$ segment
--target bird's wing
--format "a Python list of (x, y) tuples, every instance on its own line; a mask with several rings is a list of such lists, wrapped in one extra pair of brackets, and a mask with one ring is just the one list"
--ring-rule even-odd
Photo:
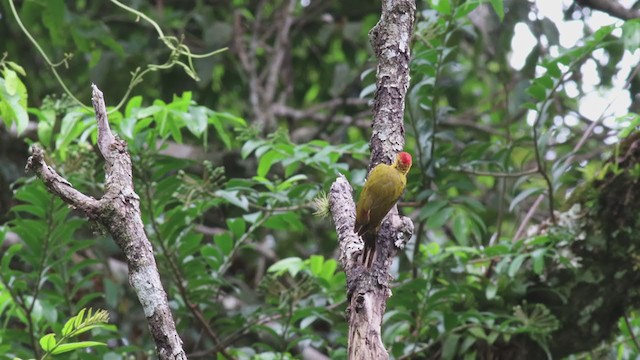
[(401, 174), (397, 172), (394, 172), (385, 177), (384, 181), (378, 183), (380, 193), (378, 197), (374, 199), (370, 205), (371, 209), (385, 208), (390, 209), (399, 199), (404, 189), (404, 185)]

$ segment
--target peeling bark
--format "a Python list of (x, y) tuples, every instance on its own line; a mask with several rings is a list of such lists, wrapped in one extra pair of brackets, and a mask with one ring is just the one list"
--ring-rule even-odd
[(369, 169), (382, 162), (391, 164), (397, 153), (403, 150), (405, 144), (403, 123), (405, 98), (410, 82), (409, 70), (410, 50), (409, 46), (415, 17), (415, 1), (408, 0), (388, 0), (382, 2), (382, 13), (379, 21), (369, 33), (371, 44), (378, 60), (376, 90), (373, 107), (373, 131), (371, 139), (371, 158)]
[(125, 256), (129, 271), (129, 281), (136, 293), (145, 313), (152, 336), (155, 342), (159, 359), (164, 360), (187, 359), (169, 307), (166, 294), (161, 283), (154, 256), (152, 246), (145, 233), (140, 211), (138, 195), (134, 192), (131, 162), (126, 143), (113, 135), (109, 127), (103, 93), (93, 84), (92, 100), (98, 125), (98, 147), (105, 160), (105, 193), (99, 201), (78, 191), (65, 179), (44, 162), (44, 152), (41, 148), (34, 146), (26, 167), (26, 171), (32, 171), (43, 180), (48, 190), (75, 208), (84, 212), (87, 217), (104, 225)]
[[(361, 260), (363, 245), (363, 240), (354, 233), (355, 217), (355, 206), (352, 195), (352, 188), (345, 177), (341, 175), (332, 185), (329, 196), (331, 212), (335, 223), (341, 251), (340, 260), (347, 276), (347, 298), (348, 302), (347, 315), (349, 323), (348, 358), (352, 360), (387, 360), (389, 356), (381, 339), (381, 327), (387, 299), (391, 294), (389, 287), (389, 266), (398, 249), (402, 249), (413, 233), (413, 222), (408, 218), (399, 216), (395, 206), (383, 221), (377, 236), (376, 256), (370, 269), (364, 267)], [(376, 91), (373, 107), (373, 131), (370, 143), (371, 149), (370, 170), (376, 165), (383, 162), (390, 164), (398, 152), (402, 151), (405, 143), (403, 122), (405, 98), (409, 85), (409, 68), (410, 52), (409, 47), (415, 15), (415, 2), (411, 0), (385, 0), (382, 5), (382, 12), (380, 20), (370, 32), (370, 39), (378, 59)]]

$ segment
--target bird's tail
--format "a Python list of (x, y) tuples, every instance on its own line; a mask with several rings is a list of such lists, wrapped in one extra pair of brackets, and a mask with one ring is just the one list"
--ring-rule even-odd
[(371, 268), (376, 255), (375, 251), (376, 249), (376, 232), (367, 232), (362, 235), (364, 242), (363, 257), (362, 255), (363, 263), (366, 268)]

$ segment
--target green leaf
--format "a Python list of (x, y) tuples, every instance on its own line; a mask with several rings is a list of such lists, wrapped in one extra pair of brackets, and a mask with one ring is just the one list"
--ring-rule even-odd
[(448, 200), (436, 200), (434, 201), (430, 201), (425, 205), (421, 208), (419, 217), (421, 218), (419, 219), (426, 219), (433, 215), (435, 213), (440, 210), (448, 204)]
[(547, 244), (552, 240), (549, 236), (548, 234), (544, 234), (535, 237), (527, 242), (529, 246), (533, 246), (534, 247), (543, 245)]
[[(481, 1), (475, 0), (471, 1), (466, 1), (456, 6), (455, 5), (454, 17), (456, 20), (461, 19), (467, 17), (469, 13), (476, 9), (481, 3)], [(435, 68), (431, 69), (429, 64), (422, 65), (430, 70), (425, 71), (423, 70), (425, 74), (429, 74), (433, 76), (435, 73)], [(431, 81), (431, 77), (421, 83), (427, 83), (431, 85), (435, 84)]]
[(329, 259), (324, 262), (321, 273), (319, 274), (321, 278), (326, 279), (324, 280), (330, 281), (334, 276), (338, 265), (336, 260), (334, 259)]
[(133, 96), (127, 103), (124, 113), (124, 117), (134, 117), (134, 110), (140, 108), (142, 104), (142, 96)]
[(491, 345), (496, 341), (498, 337), (501, 333), (497, 331), (490, 331), (486, 341)]
[(77, 342), (64, 344), (60, 345), (51, 353), (55, 355), (67, 352), (78, 349), (86, 348), (94, 346), (106, 346), (106, 344), (101, 342), (91, 341), (80, 341), (82, 342)]
[[(169, 111), (164, 103), (160, 101), (155, 101), (154, 104), (156, 106), (160, 106), (161, 110), (154, 114), (154, 119), (157, 126), (157, 130), (162, 138), (166, 138), (169, 132), (168, 124), (169, 115)], [(161, 104), (163, 105), (156, 105)]]
[(421, 250), (425, 252), (427, 256), (435, 256), (441, 253), (442, 251), (440, 244), (439, 244), (435, 242), (429, 242), (428, 244), (424, 245), (421, 244)]
[(514, 277), (522, 265), (527, 256), (526, 254), (521, 254), (517, 256), (513, 259), (513, 260), (509, 266), (508, 270), (508, 274), (510, 277)]
[(533, 195), (536, 195), (541, 193), (545, 190), (541, 188), (530, 188), (522, 191), (515, 196), (512, 200), (509, 207), (509, 212), (513, 211), (518, 204), (527, 198)]
[(551, 77), (550, 75), (546, 74), (536, 79), (535, 82), (540, 85), (544, 87), (545, 89), (550, 90), (554, 87), (554, 82)]
[(562, 72), (559, 67), (558, 65), (558, 61), (554, 59), (554, 60), (550, 61), (544, 65), (547, 70), (547, 74), (555, 79), (560, 79), (562, 76)]
[(250, 139), (242, 146), (241, 153), (241, 158), (246, 159), (254, 150), (260, 146), (265, 144), (265, 141), (260, 139)]
[(84, 315), (86, 311), (86, 308), (82, 308), (74, 318), (73, 328), (75, 329), (79, 327), (83, 322), (84, 318)]
[(261, 157), (259, 163), (257, 171), (257, 175), (261, 177), (265, 177), (274, 163), (286, 157), (284, 154), (282, 154), (275, 150), (270, 150)]
[(81, 334), (91, 330), (95, 328), (101, 328), (105, 325), (103, 324), (96, 324), (94, 325), (84, 325), (81, 327), (75, 330), (72, 334), (73, 336), (77, 336)]
[(72, 332), (75, 327), (75, 320), (76, 316), (73, 316), (66, 322), (62, 329), (61, 333), (63, 337), (66, 336)]
[(152, 105), (152, 106), (141, 108), (134, 109), (133, 113), (136, 119), (143, 119), (151, 117), (159, 112), (164, 108), (156, 105)]
[[(23, 83), (16, 77), (12, 77), (12, 80), (10, 80), (7, 89), (7, 83), (4, 79), (0, 77), (0, 118), (2, 118), (7, 126), (9, 126), (13, 123), (15, 123), (18, 134), (21, 134), (26, 128), (28, 124), (27, 103), (27, 93)], [(15, 74), (15, 72), (11, 70), (6, 71)], [(13, 92), (13, 96), (8, 92)]]
[(230, 254), (233, 248), (234, 244), (233, 240), (228, 232), (223, 232), (225, 233), (219, 234), (214, 236), (214, 241), (217, 246), (221, 250), (222, 254), (226, 256)]
[(167, 126), (173, 140), (180, 144), (183, 144), (182, 128), (185, 122), (185, 116), (184, 112), (170, 111), (169, 121), (167, 122)]
[(452, 224), (452, 230), (456, 239), (460, 244), (465, 245), (468, 243), (468, 239), (470, 231), (470, 227), (471, 225), (468, 217), (465, 211), (458, 210), (453, 217)]
[(309, 259), (309, 268), (310, 270), (313, 275), (317, 276), (321, 273), (323, 262), (324, 264), (324, 257), (322, 256), (316, 255), (312, 255)]
[(544, 248), (540, 248), (542, 249), (536, 249), (531, 255), (531, 256), (533, 260), (533, 269), (536, 274), (541, 275), (543, 275), (542, 274), (544, 270), (544, 265), (545, 255), (547, 250)]
[(23, 249), (24, 245), (23, 243), (15, 243), (10, 246), (2, 255), (0, 265), (1, 265), (0, 269), (3, 274), (7, 274), (11, 273), (10, 264), (13, 256), (19, 252)]
[(216, 113), (219, 119), (223, 120), (226, 124), (241, 128), (246, 126), (247, 125), (245, 119), (242, 118), (238, 116), (236, 116), (227, 112), (218, 112)]
[(214, 113), (213, 115), (209, 117), (208, 122), (213, 125), (219, 138), (221, 139), (226, 148), (230, 149), (232, 145), (231, 143), (231, 139), (228, 133), (223, 126), (219, 118), (218, 117), (217, 113)]
[(442, 348), (442, 359), (445, 360), (454, 359), (457, 353), (458, 344), (460, 337), (459, 335), (453, 334), (450, 333), (445, 339)]
[(451, 13), (451, 5), (450, 0), (429, 0), (429, 2), (432, 8), (445, 15), (450, 15)]
[(221, 254), (219, 249), (215, 248), (211, 245), (207, 244), (201, 248), (200, 252), (204, 259), (211, 268), (215, 270), (219, 268), (223, 258)]
[(46, 10), (42, 12), (42, 21), (49, 31), (48, 32), (54, 45), (63, 45), (67, 33), (65, 30), (66, 28), (64, 23), (66, 7), (63, 0), (50, 0), (46, 2)]
[(244, 219), (240, 218), (236, 218), (232, 219), (228, 219), (226, 223), (227, 223), (228, 228), (232, 231), (233, 235), (237, 238), (241, 237), (245, 232), (246, 230), (246, 223)]
[(546, 89), (540, 84), (535, 82), (527, 89), (527, 93), (533, 97), (536, 100), (540, 102), (545, 100), (546, 98)]
[(310, 316), (301, 320), (300, 325), (300, 329), (304, 329), (308, 327), (319, 318), (316, 316)]
[(245, 195), (239, 195), (239, 191), (235, 190), (217, 190), (214, 194), (219, 197), (223, 198), (228, 202), (248, 212), (249, 202)]
[(88, 115), (84, 110), (78, 109), (79, 110), (70, 111), (63, 117), (60, 132), (56, 140), (56, 148), (61, 149), (63, 152), (73, 141), (77, 141), (80, 135), (88, 126), (92, 125), (96, 121), (92, 119), (88, 122)]
[(51, 147), (51, 139), (53, 127), (55, 122), (56, 114), (54, 110), (50, 109), (40, 111), (42, 110), (31, 108), (27, 110), (28, 112), (37, 116), (38, 122), (37, 135), (38, 133), (38, 140), (46, 147)]
[(10, 68), (18, 73), (24, 77), (26, 77), (26, 73), (23, 67), (16, 63), (11, 61), (7, 61), (4, 63), (10, 67)]
[(5, 87), (6, 91), (9, 96), (15, 96), (17, 93), (20, 82), (20, 81), (15, 71), (9, 69), (5, 69), (4, 74), (5, 83)]
[(485, 295), (487, 300), (492, 300), (496, 296), (498, 288), (497, 285), (492, 282), (490, 282), (485, 289)]
[(479, 327), (470, 327), (468, 330), (471, 334), (477, 338), (482, 339), (486, 339), (486, 335), (483, 328)]
[(299, 271), (305, 267), (304, 262), (301, 258), (297, 257), (289, 257), (291, 258), (286, 258), (279, 261), (270, 266), (267, 271), (270, 273), (274, 273), (278, 276), (281, 276), (284, 272), (288, 272), (291, 276), (295, 276)]
[(306, 180), (307, 176), (303, 174), (298, 174), (290, 177), (277, 186), (277, 191), (283, 191), (289, 188), (299, 181)]
[(509, 253), (510, 249), (507, 245), (503, 244), (495, 244), (497, 245), (490, 246), (485, 248), (484, 253), (486, 257), (491, 257), (504, 255)]
[(39, 341), (40, 345), (44, 351), (49, 352), (56, 346), (55, 334), (51, 333), (49, 334), (44, 335), (46, 336), (41, 337)]
[(264, 227), (273, 229), (277, 230), (296, 231), (301, 231), (305, 229), (304, 224), (300, 221), (299, 214), (292, 212), (286, 212), (272, 215), (263, 223)]
[(625, 49), (632, 53), (640, 47), (640, 19), (631, 19), (624, 22), (622, 26), (622, 37), (624, 44)]
[(504, 19), (504, 1), (502, 0), (489, 0), (494, 10), (502, 22)]
[(640, 124), (640, 116), (634, 113), (630, 113), (616, 119), (616, 123), (622, 123), (629, 122), (629, 124), (621, 130), (619, 131), (618, 136), (620, 138), (625, 138), (629, 136), (632, 132), (636, 131), (636, 129)]
[(430, 229), (434, 229), (441, 228), (447, 221), (451, 217), (454, 212), (454, 207), (446, 207), (436, 212), (433, 216), (432, 216), (427, 219), (427, 227)]

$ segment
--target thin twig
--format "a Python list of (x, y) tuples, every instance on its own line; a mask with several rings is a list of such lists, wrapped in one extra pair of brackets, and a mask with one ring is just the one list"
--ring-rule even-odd
[(253, 232), (259, 228), (262, 224), (268, 220), (271, 214), (269, 213), (263, 213), (262, 218), (258, 220), (235, 242), (233, 247), (230, 252), (225, 258), (223, 263), (219, 268), (218, 273), (222, 275), (225, 273), (230, 266), (233, 259), (236, 253)]
[(546, 171), (542, 157), (538, 145), (538, 122), (541, 118), (541, 115), (545, 106), (543, 102), (543, 105), (538, 113), (539, 115), (534, 124), (533, 127), (534, 153), (538, 171), (543, 178), (547, 185), (547, 191), (549, 198), (549, 213), (552, 222), (555, 226), (556, 222), (554, 211), (554, 192), (552, 183), (550, 178)]
[[(514, 237), (514, 241), (516, 241), (521, 238), (528, 224), (528, 223), (535, 213), (535, 210), (540, 204), (544, 198), (544, 196), (540, 195), (531, 206), (531, 208), (530, 209), (525, 216), (518, 229)], [(531, 209), (534, 209), (533, 212)]]
[(29, 40), (40, 54), (47, 64), (55, 77), (67, 95), (83, 108), (87, 110), (92, 109), (88, 106), (87, 106), (74, 96), (72, 92), (67, 88), (66, 83), (62, 79), (56, 69), (56, 65), (49, 58), (45, 52), (40, 46), (39, 44), (27, 29), (22, 22), (20, 17), (15, 7), (14, 0), (9, 0), (10, 9), (18, 25), (22, 31)]

